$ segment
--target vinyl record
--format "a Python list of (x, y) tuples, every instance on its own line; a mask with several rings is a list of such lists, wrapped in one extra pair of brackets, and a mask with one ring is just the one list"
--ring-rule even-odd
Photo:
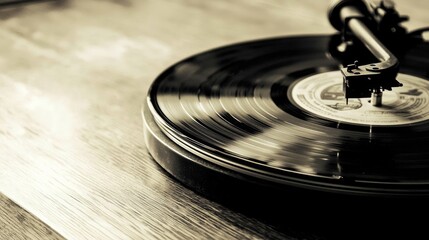
[[(174, 65), (161, 74), (154, 82), (149, 92), (143, 113), (147, 146), (154, 159), (171, 174), (184, 183), (200, 191), (205, 191), (210, 188), (220, 188), (220, 183), (240, 188), (241, 184), (265, 186), (279, 192), (291, 189), (348, 195), (395, 197), (429, 197), (429, 140), (429, 117), (428, 44), (423, 42), (412, 47), (400, 57), (401, 67), (398, 79), (404, 86), (384, 93), (382, 107), (372, 106), (367, 99), (352, 99), (346, 104), (342, 90), (342, 76), (339, 70), (343, 63), (332, 55), (331, 44), (337, 36), (302, 36), (270, 39), (236, 44), (216, 49), (193, 56)], [(371, 55), (363, 50), (356, 59), (363, 63), (374, 60), (367, 58)]]

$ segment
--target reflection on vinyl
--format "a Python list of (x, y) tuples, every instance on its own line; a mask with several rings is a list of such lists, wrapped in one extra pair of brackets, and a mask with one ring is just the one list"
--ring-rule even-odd
[(429, 131), (429, 87), (427, 67), (429, 47), (425, 42), (415, 46), (402, 57), (401, 69), (397, 80), (405, 85), (385, 93), (381, 108), (368, 103), (368, 99), (352, 99), (346, 104), (342, 90), (341, 63), (329, 54), (330, 36), (312, 36), (271, 39), (233, 45), (202, 53), (182, 61), (168, 69), (157, 78), (150, 91), (144, 116), (149, 149), (156, 160), (178, 179), (186, 183), (190, 175), (199, 176), (199, 169), (208, 169), (221, 175), (230, 176), (252, 182), (275, 185), (279, 189), (290, 187), (345, 194), (396, 196), (429, 196)]

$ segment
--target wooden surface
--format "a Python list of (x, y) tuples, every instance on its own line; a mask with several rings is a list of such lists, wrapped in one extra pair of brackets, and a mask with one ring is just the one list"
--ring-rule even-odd
[(30, 239), (37, 239), (58, 240), (65, 239), (62, 237), (48, 226), (13, 202), (2, 194), (0, 194), (0, 239), (17, 239), (21, 240)]
[[(166, 174), (150, 157), (144, 144), (140, 111), (150, 83), (164, 69), (180, 59), (207, 49), (239, 41), (285, 35), (334, 33), (326, 18), (327, 1), (301, 0), (239, 0), (235, 1), (165, 0), (122, 0), (100, 1), (95, 0), (77, 1), (63, 1), (0, 9), (0, 190), (8, 199), (3, 199), (0, 205), (1, 220), (0, 239), (16, 236), (31, 237), (38, 239), (64, 237), (68, 239), (294, 239), (302, 237), (301, 230), (281, 231), (259, 219), (252, 218), (204, 198), (187, 189)], [(429, 25), (429, 18), (425, 11), (429, 6), (426, 1), (396, 1), (402, 13), (412, 15), (411, 28)], [(15, 211), (29, 214), (32, 224), (14, 220)], [(24, 231), (37, 231), (27, 236)], [(306, 238), (318, 238), (315, 234)], [(11, 204), (10, 199), (19, 205)]]

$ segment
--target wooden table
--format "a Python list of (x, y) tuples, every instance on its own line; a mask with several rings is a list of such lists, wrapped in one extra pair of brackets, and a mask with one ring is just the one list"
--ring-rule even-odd
[[(303, 237), (301, 230), (281, 231), (259, 219), (253, 218), (201, 197), (174, 180), (153, 161), (144, 144), (140, 111), (150, 83), (166, 67), (187, 56), (215, 47), (245, 40), (287, 35), (334, 33), (326, 18), (327, 1), (301, 0), (238, 0), (234, 1), (164, 0), (117, 0), (103, 1), (91, 0), (81, 1), (63, 0), (59, 1), (4, 8), (0, 11), (0, 193), (0, 238), (35, 239), (180, 239), (293, 239)], [(400, 12), (413, 16), (409, 28), (429, 26), (429, 18), (425, 11), (429, 6), (426, 1), (397, 1)], [(318, 238), (317, 234), (307, 234), (306, 239)]]

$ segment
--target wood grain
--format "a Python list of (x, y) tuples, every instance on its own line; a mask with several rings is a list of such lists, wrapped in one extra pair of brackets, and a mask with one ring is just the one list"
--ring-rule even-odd
[(24, 210), (2, 194), (0, 194), (0, 239), (17, 239), (15, 240), (36, 239), (59, 240), (64, 239), (60, 235), (50, 228), (44, 224), (38, 219), (26, 211)]
[[(140, 110), (150, 83), (165, 68), (183, 58), (207, 49), (235, 42), (276, 36), (306, 34), (325, 34), (334, 32), (325, 18), (328, 1), (300, 0), (203, 1), (195, 0), (142, 0), (78, 1), (65, 0), (52, 3), (37, 4), (0, 10), (0, 94), (0, 191), (67, 239), (296, 239), (303, 235), (299, 230), (280, 231), (262, 221), (234, 211), (200, 196), (182, 186), (168, 175), (153, 161), (144, 145)], [(414, 27), (427, 25), (429, 18), (425, 12), (429, 4), (423, 1), (402, 1), (397, 4), (415, 21), (408, 25)], [(10, 218), (8, 207), (3, 204), (0, 208)], [(23, 224), (16, 231), (22, 228), (34, 228)], [(318, 237), (308, 233), (307, 238)]]

